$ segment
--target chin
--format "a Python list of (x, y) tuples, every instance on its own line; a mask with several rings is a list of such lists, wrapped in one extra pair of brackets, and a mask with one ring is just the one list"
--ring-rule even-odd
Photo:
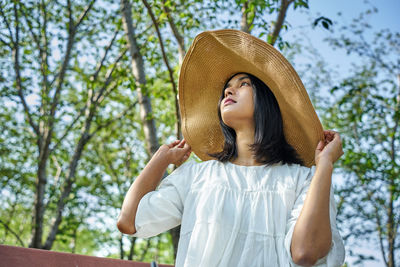
[(232, 127), (234, 124), (234, 118), (233, 120), (232, 116), (228, 116), (224, 115), (226, 116), (222, 116), (222, 121), (228, 126), (232, 128), (234, 127)]

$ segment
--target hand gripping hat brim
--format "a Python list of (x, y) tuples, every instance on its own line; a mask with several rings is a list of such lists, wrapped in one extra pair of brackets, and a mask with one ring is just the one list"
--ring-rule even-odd
[(224, 139), (219, 123), (218, 112), (218, 102), (223, 88), (228, 78), (237, 73), (245, 72), (254, 75), (264, 82), (271, 90), (276, 98), (282, 114), (284, 133), (287, 142), (294, 147), (306, 166), (314, 166), (315, 150), (319, 140), (324, 140), (323, 129), (303, 84), (295, 70), (279, 51), (267, 43), (247, 33), (236, 30), (217, 30), (203, 32), (196, 36), (182, 63), (179, 80), (179, 99), (182, 124), (182, 133), (188, 144), (192, 147), (192, 151), (202, 160), (208, 160), (212, 159), (208, 154), (222, 151)]

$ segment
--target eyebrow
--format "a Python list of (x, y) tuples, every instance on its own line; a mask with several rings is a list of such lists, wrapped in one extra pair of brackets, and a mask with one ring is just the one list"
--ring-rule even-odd
[[(251, 79), (250, 78), (249, 76), (245, 76), (241, 77), (237, 80), (240, 81), (241, 81), (247, 78), (247, 79)], [(226, 85), (225, 89), (226, 88), (230, 87), (230, 82)]]

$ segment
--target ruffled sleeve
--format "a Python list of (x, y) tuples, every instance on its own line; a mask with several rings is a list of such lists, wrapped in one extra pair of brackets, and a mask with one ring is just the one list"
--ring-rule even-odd
[(139, 203), (135, 219), (135, 223), (136, 233), (132, 236), (146, 238), (154, 236), (180, 225), (183, 211), (184, 202), (192, 180), (194, 162), (186, 162), (179, 167), (167, 177), (162, 180), (157, 190), (149, 192), (143, 196)]
[[(311, 167), (312, 168), (299, 167), (299, 178), (296, 190), (296, 199), (286, 227), (285, 248), (291, 264), (293, 266), (298, 266), (292, 260), (290, 247), (295, 224), (303, 206), (312, 178), (315, 172), (315, 166)], [(337, 228), (336, 219), (337, 210), (332, 187), (331, 185), (330, 198), (330, 220), (332, 235), (332, 242), (330, 250), (326, 256), (318, 260), (314, 266), (335, 267), (342, 266), (345, 256), (343, 241)]]

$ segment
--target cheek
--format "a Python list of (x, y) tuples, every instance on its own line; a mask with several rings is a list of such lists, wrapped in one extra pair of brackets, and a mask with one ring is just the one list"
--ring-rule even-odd
[(249, 102), (248, 109), (251, 113), (254, 113), (254, 102), (252, 98)]

